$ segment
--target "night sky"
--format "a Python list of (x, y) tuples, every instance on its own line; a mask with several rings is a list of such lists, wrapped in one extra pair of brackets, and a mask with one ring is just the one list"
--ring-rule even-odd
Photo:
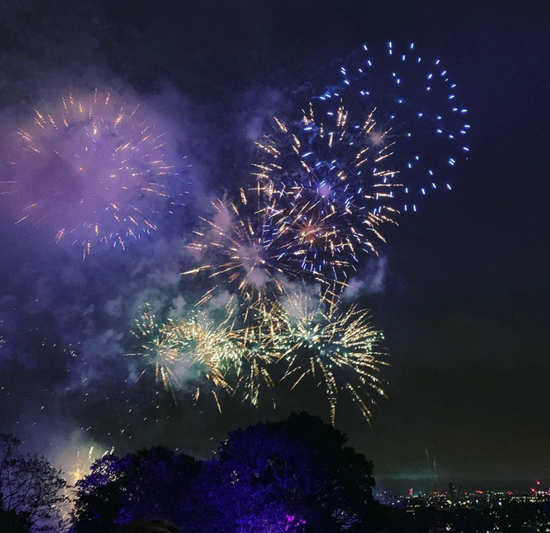
[(475, 1), (311, 1), (89, 2), (3, 2), (0, 8), (0, 129), (2, 165), (11, 158), (10, 138), (33, 111), (70, 90), (110, 89), (142, 103), (158, 115), (185, 155), (185, 175), (190, 184), (190, 200), (179, 216), (170, 218), (156, 235), (123, 251), (99, 252), (82, 261), (78, 248), (54, 244), (45, 226), (12, 224), (17, 207), (10, 195), (0, 196), (0, 369), (0, 431), (12, 432), (68, 470), (78, 449), (117, 450), (163, 444), (206, 458), (230, 430), (260, 419), (280, 419), (300, 409), (328, 418), (316, 391), (307, 389), (291, 398), (279, 398), (275, 412), (266, 404), (257, 411), (230, 399), (221, 414), (207, 400), (195, 407), (183, 399), (175, 407), (170, 395), (132, 382), (132, 366), (122, 354), (139, 305), (146, 301), (183, 306), (187, 280), (180, 277), (187, 234), (211, 198), (249, 179), (255, 138), (273, 116), (297, 111), (324, 78), (329, 62), (346, 56), (364, 43), (415, 41), (424, 54), (441, 57), (458, 83), (461, 100), (468, 108), (472, 129), (469, 160), (455, 168), (452, 193), (429, 196), (416, 214), (402, 217), (399, 226), (385, 232), (388, 243), (379, 247), (380, 257), (367, 260), (361, 275), (371, 288), (359, 303), (371, 309), (375, 325), (384, 331), (392, 365), (382, 373), (389, 384), (369, 427), (351, 406), (342, 404), (336, 425), (349, 434), (350, 444), (375, 462), (375, 474), (381, 486), (430, 488), (453, 480), (468, 486), (528, 487), (536, 478), (549, 481), (550, 417), (548, 390), (550, 340), (546, 320), (550, 313), (549, 251), (544, 242), (544, 229), (550, 227), (548, 169), (550, 66), (549, 6), (547, 2)]

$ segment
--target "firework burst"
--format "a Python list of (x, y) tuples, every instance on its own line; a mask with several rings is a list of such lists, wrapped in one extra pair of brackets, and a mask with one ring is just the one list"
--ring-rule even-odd
[(160, 322), (147, 304), (136, 322), (136, 328), (131, 332), (139, 341), (138, 350), (127, 355), (146, 357), (148, 364), (154, 366), (156, 379), (176, 398), (176, 390), (192, 390), (195, 401), (197, 401), (206, 383), (211, 384), (210, 391), (219, 409), (221, 409), (218, 391), (233, 392), (233, 388), (230, 384), (229, 377), (235, 375), (242, 362), (237, 343), (233, 340), (232, 326), (225, 321), (219, 324), (201, 312), (194, 312), (185, 317)]
[(464, 141), (471, 126), (466, 119), (467, 109), (458, 103), (457, 85), (439, 59), (429, 59), (419, 55), (413, 42), (402, 48), (390, 42), (381, 47), (365, 45), (342, 62), (339, 72), (339, 80), (314, 100), (320, 104), (321, 114), (329, 116), (335, 114), (344, 105), (350, 112), (349, 127), (353, 130), (365, 132), (361, 145), (382, 155), (390, 151), (395, 155), (379, 160), (376, 166), (390, 173), (398, 173), (400, 182), (405, 186), (396, 191), (401, 201), (399, 208), (405, 211), (416, 210), (415, 194), (426, 195), (429, 190), (441, 188), (451, 189), (450, 179), (452, 168), (461, 160), (468, 158), (469, 148)]
[(346, 390), (358, 405), (361, 413), (365, 419), (369, 420), (372, 414), (369, 406), (376, 403), (368, 393), (372, 391), (384, 397), (383, 382), (378, 375), (381, 366), (387, 364), (381, 360), (382, 352), (376, 348), (383, 338), (382, 334), (371, 326), (369, 312), (358, 308), (354, 305), (342, 312), (339, 301), (311, 297), (307, 292), (298, 292), (280, 304), (273, 312), (273, 320), (282, 324), (281, 334), (277, 336), (277, 342), (281, 347), (287, 370), (282, 378), (292, 383), (291, 390), (295, 389), (303, 380), (309, 377), (325, 388), (330, 407), (331, 419), (334, 424), (338, 400), (341, 393)]
[[(176, 324), (171, 319), (164, 323), (158, 320), (150, 305), (146, 304), (135, 323), (136, 327), (131, 333), (138, 340), (139, 344), (136, 352), (126, 354), (134, 356), (138, 355), (146, 357), (149, 364), (154, 366), (156, 379), (162, 383), (164, 387), (172, 391), (180, 385), (174, 368), (182, 361), (181, 339), (178, 337)], [(184, 361), (189, 367), (190, 361)]]
[[(391, 42), (382, 52), (373, 54), (367, 46), (345, 61), (340, 71), (341, 79), (312, 101), (299, 120), (282, 121), (276, 118), (272, 130), (257, 143), (260, 155), (254, 166), (255, 185), (241, 189), (237, 198), (212, 202), (215, 212), (195, 233), (196, 238), (187, 248), (199, 264), (182, 274), (196, 277), (198, 285), (210, 287), (196, 305), (209, 309), (219, 307), (214, 299), (228, 292), (223, 320), (215, 322), (200, 310), (181, 319), (166, 321), (141, 350), (152, 355), (158, 379), (170, 387), (180, 375), (209, 383), (219, 405), (217, 391), (223, 390), (257, 407), (265, 391), (273, 398), (285, 382), (293, 392), (310, 381), (326, 392), (333, 424), (342, 393), (348, 394), (368, 421), (377, 397), (385, 395), (380, 370), (384, 364), (383, 335), (372, 327), (368, 311), (342, 304), (341, 293), (365, 253), (376, 252), (387, 224), (395, 224), (403, 195), (444, 185), (448, 189), (447, 172), (458, 160), (457, 150), (465, 156), (469, 150), (462, 140), (470, 126), (464, 123), (465, 108), (455, 106), (455, 86), (438, 61), (426, 61), (415, 53), (414, 45), (399, 53)], [(404, 201), (402, 210), (416, 210), (416, 204)], [(155, 330), (151, 322), (141, 334)]]
[(255, 165), (255, 175), (259, 183), (275, 201), (274, 219), (278, 225), (279, 247), (284, 250), (286, 259), (302, 269), (330, 279), (345, 280), (358, 261), (358, 252), (375, 252), (375, 242), (384, 240), (379, 228), (386, 223), (393, 223), (396, 210), (385, 204), (385, 198), (391, 198), (393, 188), (399, 186), (395, 181), (396, 172), (379, 169), (376, 165), (391, 154), (390, 147), (375, 149), (374, 145), (363, 142), (372, 131), (373, 116), (369, 117), (360, 130), (350, 129), (347, 110), (342, 106), (334, 113), (319, 119), (314, 103), (310, 105), (301, 122), (288, 125), (277, 119), (272, 133), (257, 144), (264, 155), (263, 161)]
[(258, 407), (261, 390), (266, 389), (270, 394), (276, 386), (275, 379), (272, 375), (272, 366), (281, 359), (280, 347), (276, 342), (281, 335), (280, 324), (270, 319), (274, 304), (272, 302), (268, 306), (262, 304), (260, 312), (257, 312), (251, 325), (234, 330), (233, 338), (242, 356), (242, 364), (239, 368), (238, 383), (237, 390), (243, 390), (242, 399)]
[[(187, 248), (199, 255), (204, 264), (182, 273), (186, 275), (204, 274), (218, 283), (206, 293), (198, 304), (203, 304), (212, 297), (219, 286), (232, 290), (248, 310), (265, 305), (281, 296), (286, 291), (285, 287), (289, 280), (303, 277), (304, 273), (290, 262), (285, 260), (285, 251), (279, 225), (275, 219), (278, 208), (275, 203), (275, 196), (268, 194), (258, 186), (248, 191), (241, 189), (239, 201), (230, 203), (219, 200), (213, 203), (216, 213), (212, 220), (202, 219), (206, 226), (204, 230), (195, 231), (197, 239)], [(235, 299), (231, 298), (228, 304), (228, 309), (234, 303)], [(319, 275), (313, 278), (321, 279)]]
[(162, 131), (142, 116), (139, 106), (127, 107), (109, 94), (96, 92), (79, 100), (70, 94), (62, 98), (61, 105), (47, 113), (36, 110), (34, 120), (29, 127), (18, 131), (22, 147), (14, 168), (24, 208), (18, 223), (28, 220), (34, 223), (48, 223), (54, 227), (56, 242), (65, 241), (81, 245), (85, 256), (89, 254), (93, 245), (119, 246), (124, 248), (128, 239), (139, 239), (156, 230), (158, 220), (163, 213), (170, 212), (175, 204), (181, 203), (181, 194), (176, 191), (177, 173), (167, 159), (175, 160), (173, 149)]

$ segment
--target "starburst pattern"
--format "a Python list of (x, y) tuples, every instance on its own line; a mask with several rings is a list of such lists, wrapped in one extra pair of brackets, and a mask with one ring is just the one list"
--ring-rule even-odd
[(91, 95), (76, 98), (71, 94), (61, 99), (61, 105), (47, 112), (36, 110), (33, 122), (27, 128), (18, 130), (22, 150), (12, 169), (16, 176), (14, 194), (19, 194), (23, 208), (17, 223), (28, 222), (50, 225), (54, 231), (56, 242), (65, 241), (82, 246), (84, 257), (88, 255), (95, 244), (124, 247), (129, 239), (139, 239), (155, 231), (162, 214), (173, 210), (174, 205), (181, 203), (183, 192), (179, 191), (178, 175), (172, 162), (176, 159), (171, 140), (153, 123), (144, 116), (138, 105), (128, 107), (109, 94), (96, 91)]

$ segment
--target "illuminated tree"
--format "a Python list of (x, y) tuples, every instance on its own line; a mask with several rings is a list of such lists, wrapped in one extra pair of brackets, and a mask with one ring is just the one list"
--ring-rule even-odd
[(120, 458), (113, 455), (107, 455), (95, 462), (91, 469), (91, 473), (77, 483), (77, 495), (74, 511), (72, 533), (98, 533), (112, 530), (116, 525), (139, 519), (157, 519), (170, 520), (178, 524), (185, 523), (192, 507), (190, 482), (196, 477), (200, 463), (191, 457), (183, 454), (177, 454), (165, 448), (157, 447), (128, 454)]
[(345, 531), (370, 531), (379, 506), (372, 498), (371, 490), (374, 484), (372, 463), (350, 448), (345, 447), (346, 437), (332, 426), (324, 423), (318, 418), (302, 413), (277, 423), (259, 423), (246, 429), (232, 432), (214, 459), (206, 464), (201, 472), (199, 485), (200, 501), (205, 502), (199, 517), (204, 531), (221, 531), (245, 533), (261, 530), (276, 533), (286, 531), (326, 532)]

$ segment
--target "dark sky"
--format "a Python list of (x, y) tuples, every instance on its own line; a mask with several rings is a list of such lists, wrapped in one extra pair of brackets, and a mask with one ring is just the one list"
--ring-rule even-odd
[[(371, 308), (376, 325), (385, 331), (392, 366), (384, 373), (390, 384), (369, 429), (352, 409), (341, 411), (338, 426), (349, 434), (352, 445), (373, 459), (383, 487), (429, 486), (434, 474), (441, 483), (456, 479), (472, 486), (499, 479), (524, 487), (535, 479), (550, 479), (550, 408), (547, 400), (550, 342), (546, 320), (550, 313), (548, 266), (550, 255), (543, 236), (550, 223), (548, 172), (550, 68), (549, 4), (545, 1), (351, 1), (347, 0), (147, 2), (113, 2), (3, 2), (0, 11), (0, 109), (4, 137), (34, 108), (72, 88), (111, 87), (147, 100), (159, 112), (169, 113), (195, 168), (194, 191), (201, 202), (202, 190), (216, 190), (247, 177), (252, 148), (246, 134), (253, 122), (290, 109), (321, 78), (328, 62), (347, 55), (365, 42), (415, 42), (425, 53), (442, 57), (457, 81), (472, 124), (471, 159), (456, 170), (453, 194), (434, 197), (387, 234), (388, 244), (380, 249), (383, 260), (368, 262), (369, 270), (383, 270), (383, 287), (360, 303)], [(144, 252), (133, 248), (126, 254), (99, 255), (81, 263), (70, 249), (52, 246), (38, 228), (14, 229), (8, 215), (0, 214), (0, 319), (6, 343), (0, 356), (0, 428), (17, 433), (38, 449), (67, 464), (72, 451), (64, 449), (92, 442), (104, 449), (165, 443), (206, 457), (228, 430), (258, 419), (282, 417), (295, 408), (322, 414), (314, 400), (295, 398), (273, 413), (230, 404), (222, 415), (207, 407), (171, 406), (126, 387), (120, 347), (138, 301), (167, 293), (174, 299), (182, 289), (177, 273), (180, 250), (172, 237), (181, 229), (178, 223)], [(137, 423), (147, 410), (163, 419), (155, 425)], [(191, 205), (181, 226), (188, 224), (194, 209)], [(108, 302), (122, 311), (102, 311)], [(122, 405), (138, 405), (130, 415)]]

